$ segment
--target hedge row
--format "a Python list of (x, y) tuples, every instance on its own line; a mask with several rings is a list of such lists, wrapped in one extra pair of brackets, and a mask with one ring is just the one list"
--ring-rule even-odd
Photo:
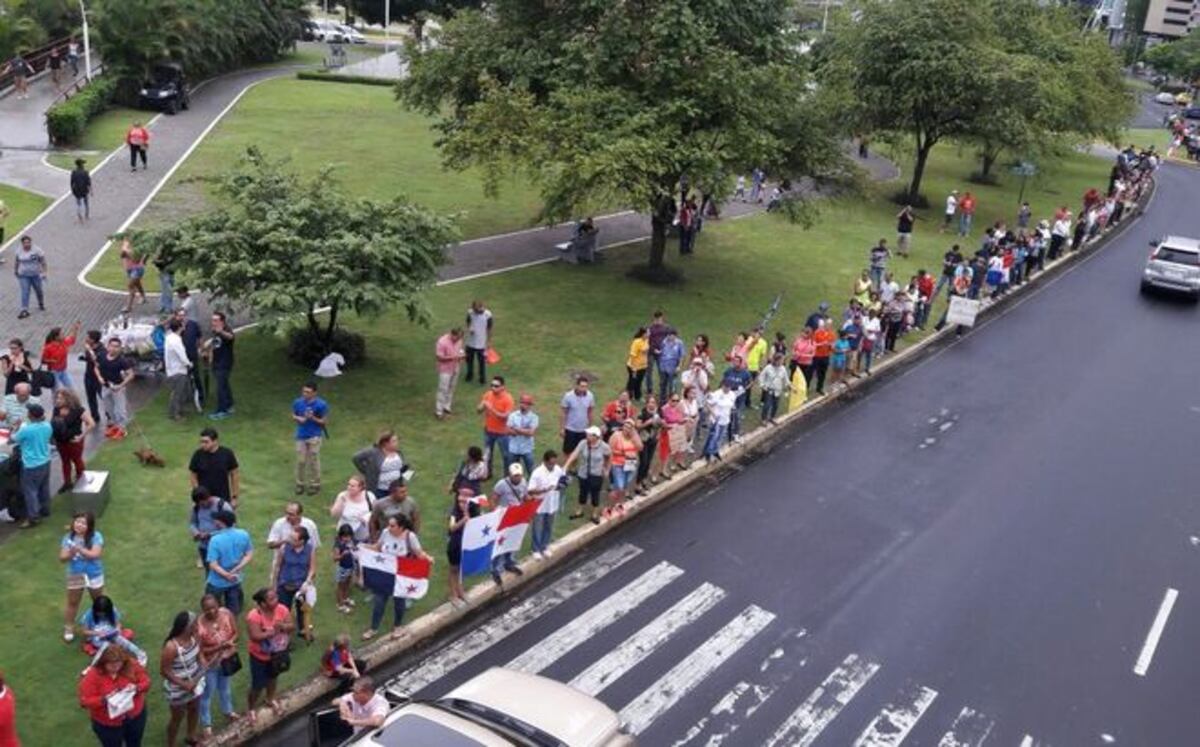
[(46, 113), (47, 127), (51, 143), (57, 146), (68, 146), (78, 144), (90, 119), (108, 108), (113, 98), (117, 82), (110, 77), (104, 76), (95, 79), (78, 93), (70, 98), (49, 108)]
[(300, 71), (296, 74), (298, 79), (304, 80), (354, 84), (387, 87), (395, 87), (396, 81), (388, 79), (357, 75), (341, 75), (324, 72), (306, 71)]

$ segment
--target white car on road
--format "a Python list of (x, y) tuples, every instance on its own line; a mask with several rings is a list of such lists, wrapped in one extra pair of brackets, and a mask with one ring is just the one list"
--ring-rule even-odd
[(1145, 266), (1140, 288), (1145, 292), (1156, 289), (1185, 293), (1195, 300), (1200, 301), (1200, 240), (1170, 235), (1159, 241), (1150, 242), (1153, 250)]
[(310, 714), (310, 747), (337, 745), (341, 747), (537, 747), (637, 747), (634, 739), (625, 732), (617, 713), (596, 699), (568, 686), (540, 676), (499, 668), (492, 668), (436, 700), (403, 702), (391, 711), (381, 727), (353, 735), (338, 717), (336, 709)]
[(1176, 98), (1174, 94), (1167, 92), (1159, 92), (1154, 98), (1156, 103), (1168, 105), (1174, 105), (1176, 102)]

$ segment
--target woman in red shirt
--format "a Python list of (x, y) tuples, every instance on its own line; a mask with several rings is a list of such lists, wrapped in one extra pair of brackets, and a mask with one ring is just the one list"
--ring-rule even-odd
[(71, 347), (75, 344), (80, 325), (77, 320), (64, 338), (61, 327), (55, 327), (50, 330), (45, 339), (41, 355), (42, 364), (55, 376), (55, 390), (60, 388), (73, 389), (73, 384), (67, 371), (68, 361)]
[(145, 693), (150, 689), (150, 680), (145, 670), (120, 646), (107, 646), (93, 667), (89, 667), (78, 686), (78, 693), (81, 706), (89, 711), (94, 732), (104, 747), (140, 747), (146, 724)]
[(15, 697), (10, 687), (6, 685), (2, 672), (0, 672), (0, 747), (20, 747), (20, 741), (17, 735), (15, 720)]

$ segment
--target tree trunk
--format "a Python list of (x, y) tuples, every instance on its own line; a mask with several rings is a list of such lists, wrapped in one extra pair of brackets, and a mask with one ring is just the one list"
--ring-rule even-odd
[(310, 303), (307, 312), (307, 320), (310, 331), (315, 336), (319, 336), (321, 332), (319, 323), (316, 318), (315, 311), (316, 313), (315, 305)]
[(652, 270), (657, 270), (663, 268), (667, 242), (667, 235), (672, 219), (672, 214), (674, 206), (672, 197), (663, 197), (659, 198), (652, 207), (651, 217), (652, 229), (648, 267)]
[(936, 144), (936, 140), (930, 139), (922, 140), (919, 136), (916, 143), (918, 143), (913, 171), (908, 192), (908, 198), (910, 202), (917, 202), (919, 195), (924, 172), (932, 147)]
[(990, 178), (992, 169), (999, 157), (1001, 149), (998, 147), (989, 146), (985, 145), (980, 153), (981, 163), (980, 175), (981, 179), (986, 181)]
[(333, 302), (329, 308), (329, 319), (324, 334), (322, 335), (323, 353), (327, 355), (332, 351), (333, 338), (337, 323), (339, 308), (338, 302)]
[(414, 39), (419, 48), (423, 41), (424, 35), (424, 28), (427, 22), (427, 19), (423, 15), (419, 14), (412, 21), (411, 26)]

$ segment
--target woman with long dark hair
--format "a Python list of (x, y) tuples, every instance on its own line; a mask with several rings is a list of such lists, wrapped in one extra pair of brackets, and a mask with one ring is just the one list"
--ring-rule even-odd
[(64, 337), (62, 327), (55, 327), (50, 330), (45, 339), (41, 354), (42, 363), (55, 377), (54, 389), (57, 391), (63, 388), (70, 389), (74, 386), (67, 370), (70, 350), (75, 344), (80, 327), (80, 322), (76, 321)]
[(211, 736), (211, 700), (214, 694), (218, 697), (219, 706), (228, 721), (235, 721), (241, 717), (234, 709), (230, 680), (242, 668), (237, 648), (239, 633), (236, 618), (227, 608), (222, 607), (214, 594), (205, 594), (201, 601), (202, 612), (197, 621), (197, 633), (201, 649), (201, 658), (206, 668), (203, 675), (205, 686), (199, 700), (199, 716), (201, 729), (205, 738)]
[(87, 589), (94, 602), (103, 595), (104, 581), (103, 564), (101, 558), (104, 542), (103, 536), (95, 527), (95, 516), (90, 512), (75, 512), (69, 531), (61, 538), (59, 560), (68, 564), (66, 581), (67, 601), (65, 610), (63, 640), (69, 643), (75, 639), (74, 626), (83, 592)]
[(86, 466), (83, 458), (86, 433), (93, 428), (95, 422), (88, 411), (83, 407), (74, 391), (69, 386), (56, 389), (54, 396), (54, 405), (51, 417), (53, 439), (60, 457), (63, 480), (59, 493), (70, 492), (76, 481), (82, 478)]
[(176, 615), (169, 633), (164, 641), (160, 663), (160, 672), (171, 715), (167, 727), (167, 747), (176, 747), (180, 723), (186, 715), (187, 729), (186, 745), (198, 744), (196, 737), (199, 713), (198, 706), (199, 691), (203, 686), (205, 665), (201, 658), (201, 648), (196, 632), (196, 615), (189, 611), (181, 611)]

